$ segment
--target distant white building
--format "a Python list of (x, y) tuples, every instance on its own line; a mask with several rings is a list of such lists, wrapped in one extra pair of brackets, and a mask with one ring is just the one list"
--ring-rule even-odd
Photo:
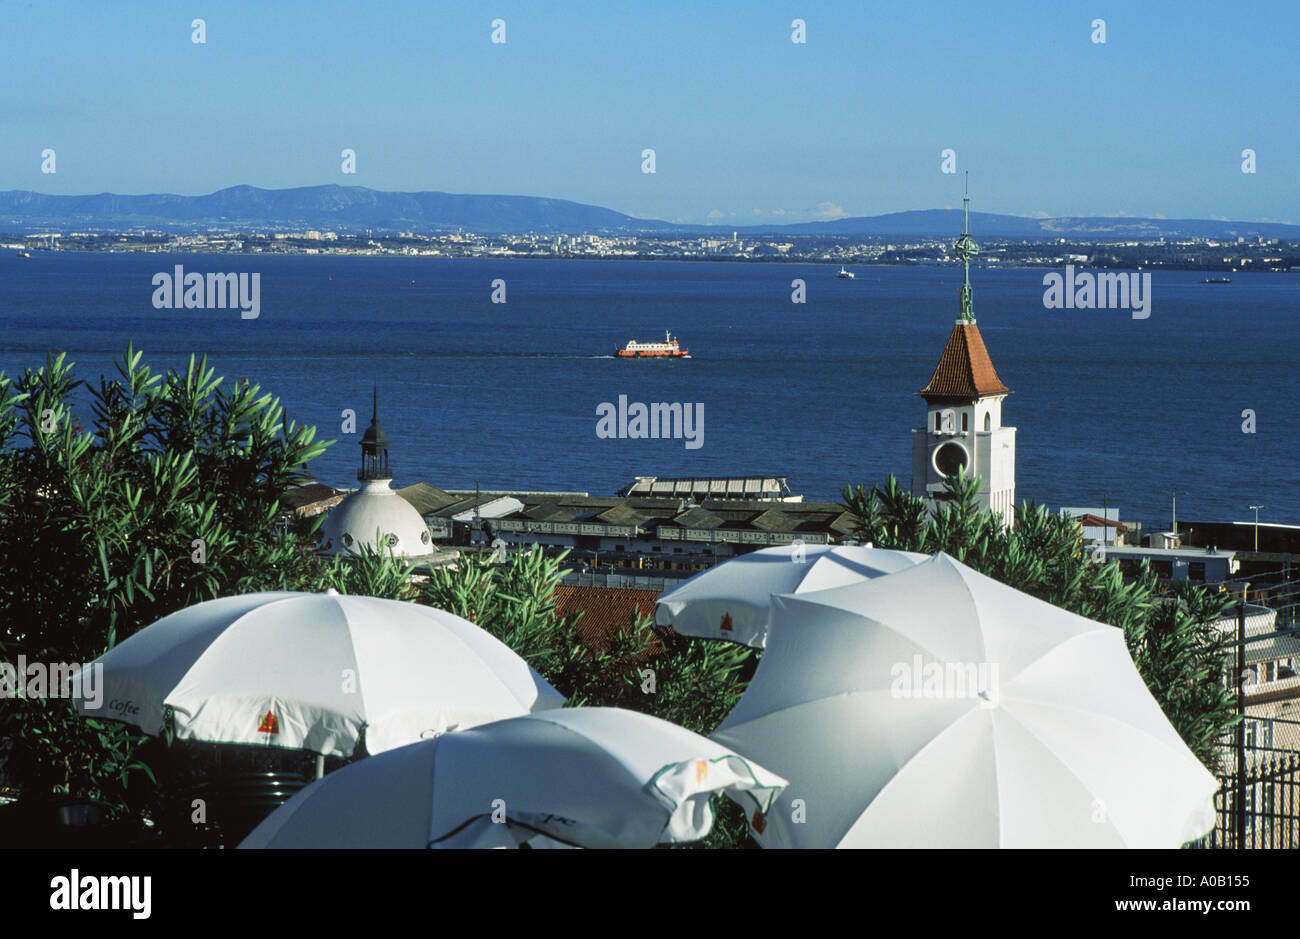
[(632, 484), (618, 491), (620, 496), (682, 497), (698, 501), (709, 499), (737, 499), (800, 502), (804, 496), (791, 493), (786, 476), (696, 477), (671, 477), (637, 476)]
[[(1257, 604), (1247, 603), (1245, 621), (1246, 642), (1243, 648), (1242, 659), (1247, 674), (1239, 677), (1249, 705), (1252, 698), (1264, 696), (1274, 700), (1281, 697), (1292, 698), (1300, 695), (1300, 674), (1296, 671), (1300, 661), (1300, 637), (1287, 631), (1278, 632), (1277, 611)], [(1235, 641), (1240, 627), (1237, 610), (1235, 606), (1228, 608), (1215, 625), (1229, 641)], [(1235, 649), (1230, 654), (1229, 661), (1235, 670)], [(1271, 746), (1272, 742), (1260, 742), (1260, 746)]]
[(1210, 548), (1178, 548), (1122, 546), (1111, 545), (1104, 548), (1104, 561), (1119, 561), (1122, 569), (1134, 567), (1145, 560), (1158, 576), (1174, 582), (1189, 580), (1196, 583), (1223, 583), (1239, 570), (1235, 552), (1218, 550)]

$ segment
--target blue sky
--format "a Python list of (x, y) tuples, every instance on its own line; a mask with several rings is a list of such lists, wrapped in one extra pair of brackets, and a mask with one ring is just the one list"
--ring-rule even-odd
[[(1212, 2), (834, 3), (828, 2), (482, 3), (156, 2), (74, 3), (0, 1), (0, 188), (58, 193), (203, 193), (241, 183), (273, 188), (336, 182), (380, 189), (522, 194), (566, 198), (643, 216), (727, 226), (961, 205), (961, 176), (940, 173), (940, 151), (955, 149), (958, 170), (970, 170), (975, 209), (1023, 215), (1153, 215), (1300, 222), (1300, 122), (1294, 114), (1300, 83), (1294, 57), (1300, 6), (1293, 0), (1233, 6)], [(57, 174), (42, 174), (40, 153), (49, 146), (57, 153)], [(357, 151), (357, 174), (340, 172), (340, 150)], [(506, 44), (490, 43), (491, 20), (506, 20)], [(207, 43), (191, 43), (192, 18), (206, 20)], [(656, 174), (640, 172), (644, 148), (656, 150)], [(806, 21), (806, 44), (790, 42), (794, 18)], [(1245, 148), (1257, 153), (1257, 173), (1240, 172)], [(1097, 17), (1106, 20), (1106, 44), (1090, 41)]]

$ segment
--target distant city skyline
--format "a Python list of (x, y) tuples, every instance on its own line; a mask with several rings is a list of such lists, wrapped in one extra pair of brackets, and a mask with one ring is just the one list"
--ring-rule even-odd
[[(382, 190), (524, 195), (563, 199), (663, 221), (729, 227), (960, 207), (965, 171), (977, 210), (1030, 217), (1133, 216), (1300, 222), (1300, 132), (1287, 111), (1300, 86), (1290, 51), (1300, 26), (1300, 4), (1261, 3), (1230, 15), (1211, 2), (1152, 2), (1132, 10), (1070, 1), (1044, 8), (1029, 2), (874, 9), (855, 4), (762, 2), (696, 9), (681, 2), (624, 10), (578, 1), (550, 11), (511, 1), (445, 10), (409, 1), (374, 7), (289, 1), (271, 7), (213, 1), (193, 10), (102, 7), (86, 3), (0, 7), (0, 50), (9, 66), (1, 109), (0, 188), (73, 196), (101, 192), (200, 195), (243, 183), (269, 189), (336, 183)], [(342, 173), (343, 150), (355, 151), (355, 173)], [(202, 16), (205, 43), (193, 43), (193, 18)], [(492, 43), (493, 20), (504, 20), (504, 43)], [(803, 21), (806, 43), (791, 42), (796, 19)], [(54, 150), (56, 172), (42, 172), (45, 151)], [(642, 172), (646, 149), (654, 150), (655, 173)], [(1254, 153), (1255, 173), (1242, 172), (1244, 150)], [(1105, 20), (1105, 43), (1094, 42), (1097, 19)], [(941, 172), (944, 150), (954, 151), (949, 174)]]

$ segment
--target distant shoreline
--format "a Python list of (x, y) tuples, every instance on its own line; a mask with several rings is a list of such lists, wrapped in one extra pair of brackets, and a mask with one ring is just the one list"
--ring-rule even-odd
[[(0, 251), (11, 257), (29, 252), (32, 259), (69, 254), (103, 254), (181, 256), (225, 256), (245, 258), (288, 257), (347, 259), (396, 259), (432, 262), (455, 260), (511, 261), (599, 261), (767, 264), (865, 268), (957, 267), (956, 258), (898, 257), (896, 252), (879, 257), (828, 257), (809, 254), (753, 255), (646, 254), (495, 253), (410, 252), (394, 248), (383, 250), (311, 249), (295, 245), (261, 251), (193, 245), (116, 244), (102, 247), (85, 246), (50, 248), (5, 241), (12, 236), (0, 235)], [(1093, 257), (1089, 261), (1067, 260), (1051, 249), (1061, 245), (1017, 243), (1017, 249), (1036, 256), (991, 263), (977, 259), (972, 266), (978, 270), (1055, 270), (1070, 262), (1076, 269), (1178, 271), (1208, 274), (1300, 273), (1300, 244), (1284, 254), (1280, 245), (1256, 245), (1255, 248), (1270, 248), (1270, 257), (1234, 265), (1222, 263), (1223, 248), (1206, 249), (1203, 257), (1193, 260), (1146, 258), (1137, 260), (1131, 247), (1124, 257)], [(1167, 246), (1156, 243), (1136, 247), (1152, 250)], [(1088, 247), (1076, 244), (1065, 247)]]

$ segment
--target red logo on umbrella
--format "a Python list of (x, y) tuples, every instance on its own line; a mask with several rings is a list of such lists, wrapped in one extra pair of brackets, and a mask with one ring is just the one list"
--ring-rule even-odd
[(261, 717), (257, 730), (261, 733), (273, 734), (279, 734), (278, 721), (272, 710), (268, 710), (266, 714)]
[(720, 625), (721, 631), (732, 631), (732, 621), (729, 612), (725, 612)]
[(760, 810), (756, 809), (751, 823), (756, 833), (761, 834), (765, 831), (766, 824), (765, 818)]

